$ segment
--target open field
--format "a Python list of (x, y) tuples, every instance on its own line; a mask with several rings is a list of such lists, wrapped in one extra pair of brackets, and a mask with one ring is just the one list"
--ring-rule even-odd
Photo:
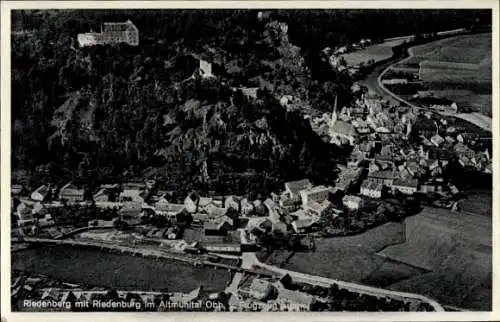
[(491, 57), (491, 34), (486, 33), (484, 34), (479, 34), (454, 37), (433, 42), (415, 47), (411, 49), (412, 57), (407, 63), (419, 63), (420, 67), (420, 77), (424, 82), (449, 83), (491, 83), (492, 76)]
[(487, 33), (482, 34), (463, 35), (440, 40), (433, 42), (417, 46), (411, 49), (414, 56), (424, 60), (456, 63), (477, 64), (491, 56), (491, 34)]
[(389, 223), (356, 236), (321, 239), (316, 239), (316, 252), (291, 253), (286, 251), (274, 252), (266, 262), (275, 265), (288, 269), (306, 273), (356, 282), (382, 287), (387, 286), (398, 281), (424, 273), (422, 269), (389, 260), (377, 255), (376, 252), (381, 250), (388, 246), (402, 241), (402, 224), (396, 223)]
[(467, 199), (463, 201), (462, 208), (462, 212), (469, 213), (481, 215), (491, 218), (492, 214), (492, 195), (491, 191), (478, 191), (476, 192), (467, 192)]
[(356, 51), (343, 55), (343, 56), (346, 61), (348, 66), (353, 66), (358, 65), (362, 63), (366, 63), (371, 60), (373, 60), (376, 62), (390, 58), (393, 54), (392, 48), (402, 43), (404, 40), (394, 40), (370, 46), (365, 48), (361, 50)]
[[(418, 72), (420, 80), (424, 82), (427, 88), (437, 96), (447, 98), (457, 103), (459, 108), (470, 108), (491, 118), (492, 112), (492, 100), (491, 96), (492, 90), (492, 58), (491, 47), (492, 37), (491, 33), (481, 33), (483, 34), (464, 35), (448, 38), (410, 48), (410, 57), (394, 65), (394, 69)], [(478, 120), (476, 116), (464, 115), (460, 117), (469, 121), (483, 124), (485, 120)]]
[(453, 213), (445, 209), (426, 208), (419, 214), (406, 219), (406, 230), (403, 224), (389, 223), (359, 235), (353, 236), (316, 240), (317, 252), (294, 253), (287, 251), (274, 252), (265, 262), (285, 268), (286, 269), (401, 291), (417, 293), (429, 296), (444, 304), (479, 310), (491, 310), (492, 240), (492, 225), (490, 216), (459, 213)]
[[(433, 88), (432, 92), (435, 96), (440, 97), (445, 97), (455, 102), (459, 106), (468, 106), (478, 111), (482, 114), (491, 117), (492, 95), (490, 94), (479, 94), (469, 89), (461, 89), (437, 90)], [(471, 97), (473, 98), (471, 101)]]
[[(426, 208), (422, 213), (406, 219), (406, 242), (402, 244), (391, 246), (382, 251), (382, 255), (397, 261), (427, 269), (432, 272), (404, 280), (391, 285), (390, 289), (415, 292), (430, 296), (445, 304), (477, 309), (491, 307), (491, 293), (487, 293), (491, 286), (492, 260), (492, 227), (491, 218), (487, 216), (452, 213), (446, 210), (430, 208)], [(479, 297), (483, 299), (483, 303), (477, 300)]]

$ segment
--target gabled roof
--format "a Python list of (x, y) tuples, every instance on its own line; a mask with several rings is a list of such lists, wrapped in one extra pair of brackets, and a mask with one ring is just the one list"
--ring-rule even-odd
[(311, 226), (314, 222), (312, 219), (296, 219), (292, 224), (297, 228), (306, 228)]
[(393, 172), (394, 171), (389, 170), (385, 171), (376, 171), (368, 174), (368, 177), (374, 178), (385, 179), (393, 179), (398, 176)]
[(414, 179), (409, 179), (405, 180), (401, 179), (396, 179), (393, 184), (393, 186), (406, 187), (417, 188), (418, 186), (418, 180)]
[(335, 133), (341, 134), (347, 136), (357, 136), (357, 133), (353, 125), (349, 123), (344, 121), (338, 120), (331, 129), (332, 132)]
[(103, 195), (108, 195), (112, 192), (108, 189), (106, 188), (102, 188), (92, 196), (95, 197), (93, 198)]
[(371, 190), (380, 191), (383, 189), (383, 185), (379, 183), (374, 182), (367, 180), (366, 180), (362, 183), (361, 188), (362, 189), (366, 189)]
[(104, 22), (103, 25), (103, 32), (113, 32), (120, 31), (135, 30), (137, 29), (135, 25), (129, 20), (125, 21), (127, 22)]
[(343, 197), (343, 201), (346, 202), (352, 201), (353, 202), (358, 202), (358, 203), (362, 201), (362, 198), (358, 196), (351, 195), (347, 195)]
[(45, 195), (49, 193), (49, 188), (45, 185), (43, 185), (41, 186), (34, 191), (35, 194), (35, 192), (40, 194), (42, 195)]
[(303, 292), (297, 291), (293, 291), (288, 289), (282, 288), (280, 288), (278, 296), (278, 298), (289, 301), (290, 302), (309, 307), (310, 306), (315, 302), (315, 298), (311, 295)]
[(329, 208), (332, 204), (330, 201), (326, 200), (322, 201), (324, 202), (319, 203), (313, 200), (312, 200), (308, 202), (308, 208), (314, 211), (318, 212), (322, 212)]
[(250, 290), (252, 291), (264, 293), (269, 291), (272, 286), (272, 284), (268, 281), (258, 278), (254, 278), (250, 286)]
[(285, 185), (285, 189), (289, 190), (291, 193), (296, 194), (301, 190), (306, 189), (312, 186), (311, 182), (307, 179), (301, 179), (301, 180), (286, 182)]

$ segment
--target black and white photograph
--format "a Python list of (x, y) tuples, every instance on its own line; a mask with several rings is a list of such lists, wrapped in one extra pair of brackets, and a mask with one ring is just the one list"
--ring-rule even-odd
[(9, 180), (2, 190), (10, 203), (2, 206), (2, 238), (8, 238), (10, 253), (7, 284), (11, 312), (222, 312), (493, 312), (493, 168), (494, 134), (498, 106), (493, 91), (494, 49), (493, 8), (265, 8), (125, 8), (119, 8), (9, 9), (9, 47), (2, 46), (2, 56), (9, 50), (9, 86), (1, 90), (10, 94), (9, 106), (1, 105), (8, 129), (2, 128), (2, 145), (8, 145), (10, 168), (4, 173)]

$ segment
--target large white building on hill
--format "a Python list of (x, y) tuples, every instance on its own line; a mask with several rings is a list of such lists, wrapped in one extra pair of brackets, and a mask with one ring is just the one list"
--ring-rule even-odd
[(139, 30), (129, 19), (128, 21), (121, 23), (109, 22), (103, 23), (101, 33), (93, 32), (78, 34), (77, 39), (80, 47), (92, 46), (97, 45), (101, 45), (125, 43), (131, 46), (139, 46)]

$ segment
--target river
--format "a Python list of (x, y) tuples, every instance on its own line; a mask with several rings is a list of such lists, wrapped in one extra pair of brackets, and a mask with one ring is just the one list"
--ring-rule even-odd
[(79, 247), (71, 247), (70, 246), (45, 246), (12, 253), (12, 269), (22, 270), (41, 274), (72, 283), (90, 283), (95, 286), (100, 286), (124, 290), (160, 291), (165, 292), (188, 292), (199, 286), (210, 292), (222, 291), (231, 279), (231, 274), (225, 270), (216, 270), (211, 268), (195, 267), (171, 260), (145, 258), (128, 255), (112, 253), (101, 250)]

